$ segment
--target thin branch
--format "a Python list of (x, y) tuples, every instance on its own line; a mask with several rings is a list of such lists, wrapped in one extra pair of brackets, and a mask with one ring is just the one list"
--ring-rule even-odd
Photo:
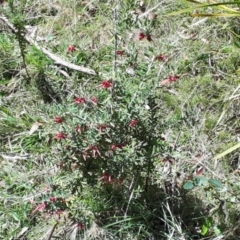
[(116, 72), (117, 56), (117, 54), (118, 41), (117, 32), (117, 10), (118, 9), (114, 8), (114, 23), (115, 27), (114, 42), (114, 52), (115, 50), (114, 55), (114, 75)]
[[(28, 35), (26, 34), (24, 37), (25, 40), (32, 45), (34, 45), (37, 49), (41, 51), (51, 59), (57, 64), (64, 66), (70, 69), (88, 74), (93, 75), (97, 75), (95, 71), (91, 69), (87, 68), (70, 63), (60, 58), (45, 48), (41, 47), (37, 42)], [(15, 33), (17, 33), (18, 30), (14, 27), (14, 25), (10, 23), (8, 19), (4, 16), (0, 16), (0, 18), (3, 22), (7, 24), (10, 29)]]
[(113, 99), (115, 87), (115, 81), (117, 65), (117, 50), (118, 44), (117, 27), (117, 10), (115, 6), (113, 14), (115, 29), (114, 36), (114, 59), (113, 68), (114, 78), (112, 82), (111, 96)]
[(54, 231), (58, 224), (58, 222), (56, 222), (53, 226), (51, 230), (48, 238), (47, 239), (47, 240), (51, 240), (51, 239), (53, 235)]

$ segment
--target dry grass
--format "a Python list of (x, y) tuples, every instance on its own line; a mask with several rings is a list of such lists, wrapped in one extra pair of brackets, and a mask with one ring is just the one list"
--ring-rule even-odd
[[(239, 149), (214, 162), (213, 157), (235, 145), (239, 140), (239, 51), (232, 43), (233, 37), (220, 26), (230, 24), (229, 20), (219, 20), (218, 24), (210, 19), (191, 18), (186, 15), (168, 17), (168, 13), (187, 6), (186, 1), (148, 1), (144, 4), (136, 1), (68, 1), (60, 0), (52, 2), (39, 0), (26, 3), (24, 17), (26, 25), (37, 26), (36, 35), (44, 39), (40, 44), (61, 58), (78, 65), (82, 65), (94, 69), (99, 76), (88, 76), (52, 63), (29, 46), (25, 49), (27, 69), (32, 78), (30, 83), (26, 84), (26, 72), (23, 66), (16, 38), (7, 30), (0, 36), (2, 60), (0, 87), (0, 151), (6, 153), (14, 153), (18, 155), (30, 154), (30, 158), (10, 160), (0, 156), (1, 174), (0, 187), (2, 194), (0, 200), (0, 236), (4, 239), (52, 239), (56, 237), (63, 239), (187, 239), (238, 239), (239, 225)], [(78, 118), (85, 123), (91, 118), (98, 123), (106, 121), (109, 117), (105, 111), (91, 113), (91, 103), (85, 110), (77, 110), (72, 101), (75, 96), (83, 96), (89, 99), (95, 95), (102, 101), (101, 107), (107, 105), (109, 100), (99, 89), (102, 79), (114, 79), (118, 77), (130, 97), (118, 108), (119, 114), (127, 110), (125, 105), (140, 112), (143, 119), (148, 115), (147, 107), (149, 103), (146, 97), (150, 92), (154, 92), (156, 99), (157, 128), (161, 126), (163, 145), (153, 155), (153, 169), (147, 194), (135, 177), (128, 172), (124, 175), (125, 180), (121, 188), (105, 188), (99, 183), (93, 187), (86, 180), (78, 182), (85, 173), (79, 171), (63, 172), (64, 166), (61, 150), (66, 146), (60, 142), (55, 141), (54, 136), (60, 128), (53, 122), (54, 115), (72, 119)], [(204, 167), (204, 176), (208, 179), (216, 179), (222, 183), (223, 189), (217, 189), (208, 185), (198, 186), (189, 191), (183, 189), (184, 183), (191, 180), (196, 172), (197, 167)], [(58, 216), (53, 208), (50, 212), (33, 210), (53, 195), (66, 199), (66, 211)], [(50, 97), (50, 103), (44, 102), (42, 86), (51, 86), (52, 95), (58, 95), (61, 101), (57, 102), (56, 97)], [(134, 156), (134, 140), (126, 150), (125, 161), (130, 161)], [(115, 41), (116, 35), (118, 40), (117, 49), (124, 51), (123, 56), (117, 56), (116, 70), (114, 69)], [(161, 81), (175, 75), (180, 77), (178, 81), (161, 87)], [(212, 222), (206, 234), (201, 233), (204, 223), (210, 219)], [(145, 39), (139, 41), (140, 32), (151, 35), (152, 42)], [(1, 11), (13, 19), (5, 2)], [(76, 51), (71, 53), (67, 51), (68, 45), (75, 45)], [(165, 57), (166, 61), (156, 61), (155, 57), (161, 54)], [(113, 18), (113, 6), (117, 9), (118, 19)], [(37, 123), (37, 127), (33, 134), (29, 134), (30, 129)], [(146, 172), (142, 171), (139, 178), (146, 178)], [(45, 77), (40, 80), (39, 75), (43, 69)], [(4, 51), (4, 47), (12, 49), (9, 54)], [(84, 228), (78, 226), (79, 222), (84, 222)], [(144, 159), (136, 159), (144, 165)], [(73, 170), (75, 166), (73, 162), (69, 167)], [(153, 11), (157, 18), (151, 19)]]

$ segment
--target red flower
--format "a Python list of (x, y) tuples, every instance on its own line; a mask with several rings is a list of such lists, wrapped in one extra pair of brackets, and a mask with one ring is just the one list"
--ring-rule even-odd
[(77, 225), (77, 226), (80, 230), (84, 229), (84, 224), (81, 222), (80, 221)]
[(204, 173), (205, 167), (203, 166), (201, 166), (197, 168), (194, 173), (195, 175), (200, 176)]
[(119, 148), (120, 149), (121, 149), (126, 145), (124, 144), (112, 144), (111, 146), (111, 150), (115, 151), (115, 150)]
[(82, 156), (84, 160), (85, 162), (89, 156), (85, 151), (84, 153), (83, 151)]
[(97, 105), (98, 101), (97, 98), (93, 97), (92, 96), (91, 100), (94, 105)]
[(72, 53), (72, 52), (76, 51), (76, 50), (75, 46), (71, 45), (69, 45), (67, 49), (67, 51)]
[(168, 157), (163, 159), (162, 160), (162, 161), (164, 164), (167, 163), (173, 164), (174, 162), (172, 161), (174, 160)]
[(163, 86), (170, 83), (177, 81), (179, 78), (179, 76), (172, 75), (174, 76), (170, 76), (162, 81), (162, 82), (159, 84)]
[(81, 125), (80, 127), (79, 125), (75, 127), (76, 132), (81, 133), (82, 131)]
[(134, 119), (130, 121), (129, 125), (130, 127), (134, 127), (139, 121)]
[(156, 55), (155, 60), (164, 61), (165, 61), (166, 58), (164, 58), (166, 57), (161, 54), (157, 56)]
[(54, 118), (54, 122), (57, 123), (62, 123), (63, 122), (63, 118), (58, 116), (55, 116)]
[(112, 178), (109, 174), (105, 172), (102, 176), (102, 177), (97, 180), (104, 182), (105, 183), (111, 183), (112, 182)]
[(56, 197), (58, 198), (52, 197), (51, 197), (48, 199), (52, 202), (57, 202), (55, 201), (59, 202), (66, 203), (66, 199), (61, 197)]
[(111, 146), (111, 150), (113, 150), (113, 151), (117, 149), (117, 145), (116, 144), (112, 144)]
[(49, 201), (54, 202), (58, 200), (54, 197), (50, 197), (49, 200)]
[(118, 144), (118, 148), (123, 149), (121, 148), (125, 147), (125, 144)]
[(143, 40), (146, 36), (145, 34), (141, 32), (140, 34), (139, 32), (139, 40)]
[(58, 133), (57, 133), (54, 138), (58, 139), (56, 140), (61, 140), (66, 138), (66, 134), (62, 132)]
[(112, 86), (112, 82), (107, 80), (103, 80), (101, 84), (101, 87), (105, 89), (111, 88)]
[(99, 132), (101, 132), (107, 128), (107, 125), (105, 124), (100, 124), (98, 127)]
[(74, 100), (75, 103), (78, 104), (82, 104), (86, 103), (86, 99), (82, 97), (76, 97)]
[(84, 151), (91, 151), (92, 153), (92, 157), (95, 158), (98, 156), (96, 155), (101, 156), (101, 154), (97, 146), (91, 146), (89, 147)]
[(44, 202), (40, 204), (32, 211), (32, 215), (33, 214), (38, 211), (38, 212), (42, 212), (46, 209), (47, 205), (47, 204), (48, 203)]
[(124, 52), (125, 51), (120, 50), (117, 50), (116, 53), (118, 56), (123, 56)]
[(170, 83), (173, 82), (174, 82), (179, 79), (179, 76), (174, 76), (176, 75), (172, 76), (168, 76), (170, 77), (168, 78)]

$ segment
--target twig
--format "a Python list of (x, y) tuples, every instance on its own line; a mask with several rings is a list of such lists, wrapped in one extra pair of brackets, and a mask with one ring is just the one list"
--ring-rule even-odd
[(117, 47), (118, 43), (117, 39), (118, 41), (117, 36), (117, 10), (118, 9), (114, 8), (114, 21), (115, 27), (114, 42), (114, 52), (115, 50), (114, 55), (114, 67), (113, 65), (114, 69), (114, 75), (116, 72), (117, 56)]
[(115, 27), (114, 36), (114, 57), (113, 68), (113, 72), (114, 78), (112, 82), (111, 96), (113, 99), (115, 87), (115, 81), (117, 65), (117, 49), (118, 45), (117, 28), (117, 9), (115, 6), (113, 13), (113, 18)]
[[(58, 64), (66, 67), (70, 69), (88, 74), (93, 75), (97, 75), (95, 71), (91, 69), (76, 65), (68, 62), (60, 58), (45, 48), (41, 47), (37, 42), (28, 35), (26, 34), (27, 35), (23, 36), (26, 41), (32, 45), (34, 45), (37, 49), (41, 51), (55, 62), (55, 64)], [(18, 31), (9, 21), (5, 16), (0, 16), (0, 18), (3, 22), (7, 24), (10, 29), (15, 33), (19, 32)]]
[(58, 222), (56, 222), (52, 228), (48, 238), (47, 239), (47, 240), (51, 240), (53, 234), (55, 229), (58, 224)]
[(8, 160), (25, 160), (31, 157), (32, 156), (28, 154), (20, 155), (13, 153), (6, 153), (0, 152), (0, 156), (5, 159)]

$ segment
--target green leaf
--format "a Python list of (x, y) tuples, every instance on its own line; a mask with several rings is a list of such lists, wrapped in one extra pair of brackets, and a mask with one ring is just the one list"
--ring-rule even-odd
[(194, 186), (193, 182), (192, 181), (188, 181), (183, 185), (183, 189), (187, 190), (191, 190)]
[(203, 236), (206, 235), (213, 224), (213, 220), (212, 217), (208, 217), (205, 221), (203, 225), (202, 226), (201, 233)]
[(11, 215), (15, 221), (20, 222), (20, 220), (17, 213), (16, 212), (12, 212)]
[(215, 179), (209, 179), (208, 181), (210, 185), (212, 185), (214, 187), (218, 188), (222, 188), (223, 187), (221, 182)]
[(221, 230), (216, 226), (213, 227), (214, 233), (217, 237), (218, 236), (221, 234)]
[(202, 228), (201, 233), (203, 236), (206, 235), (209, 229), (207, 226), (203, 225)]
[(211, 14), (205, 13), (207, 14), (202, 13), (204, 14), (190, 14), (190, 16), (195, 17), (239, 17), (240, 14), (238, 13), (215, 13)]
[(207, 185), (208, 181), (208, 179), (206, 177), (202, 176), (194, 176), (194, 178), (193, 178), (196, 184), (196, 185), (200, 186), (205, 185)]

